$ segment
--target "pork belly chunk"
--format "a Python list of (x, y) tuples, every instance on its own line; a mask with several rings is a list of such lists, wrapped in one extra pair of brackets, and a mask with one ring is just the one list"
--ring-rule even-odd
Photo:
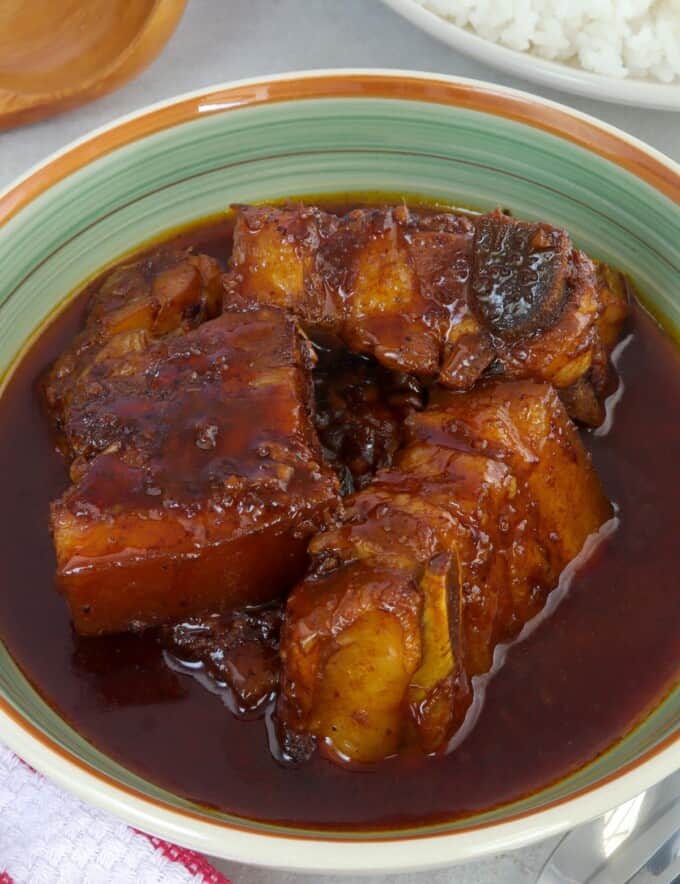
[(185, 333), (144, 340), (139, 347), (108, 349), (74, 382), (61, 420), (74, 449), (82, 454), (71, 470), (74, 483), (52, 507), (51, 522), (56, 550), (59, 582), (68, 600), (76, 630), (82, 634), (97, 634), (139, 628), (209, 611), (225, 611), (242, 604), (258, 604), (278, 596), (305, 571), (307, 538), (321, 525), (336, 501), (337, 481), (323, 461), (311, 418), (310, 349), (294, 318), (272, 307), (230, 312)]
[(609, 356), (627, 312), (625, 285), (620, 275), (601, 267), (574, 248), (567, 233), (548, 224), (518, 221), (498, 212), (476, 216), (451, 213), (410, 212), (405, 206), (380, 209), (357, 209), (341, 217), (308, 206), (240, 207), (236, 220), (232, 269), (224, 278), (226, 304), (242, 298), (294, 310), (313, 336), (336, 336), (354, 351), (371, 354), (385, 365), (458, 390), (469, 389), (485, 372), (511, 379), (530, 378), (549, 382), (562, 391), (571, 415), (588, 424), (600, 424), (609, 381)]
[(340, 523), (317, 535), (311, 542), (312, 565), (307, 577), (294, 589), (288, 600), (281, 640), (282, 666), (281, 692), (277, 712), (283, 752), (293, 759), (317, 746), (334, 761), (370, 763), (400, 752), (443, 752), (462, 722), (472, 699), (471, 677), (489, 671), (497, 644), (511, 640), (542, 607), (564, 569), (612, 513), (589, 459), (557, 394), (549, 385), (525, 382), (484, 382), (469, 393), (441, 392), (426, 410), (407, 418), (409, 441), (392, 468), (380, 471), (371, 485), (348, 499)]
[(358, 209), (339, 217), (311, 207), (240, 207), (234, 233), (233, 272), (225, 278), (227, 304), (240, 295), (263, 303), (273, 303), (294, 310), (312, 333), (338, 338), (353, 351), (370, 354), (390, 368), (433, 378), (439, 371), (441, 343), (448, 325), (448, 307), (433, 296), (435, 287), (449, 300), (455, 298), (454, 292), (444, 290), (444, 278), (454, 284), (456, 262), (465, 262), (472, 240), (473, 228), (467, 218), (449, 215), (444, 223), (420, 231), (404, 206), (393, 209)]
[(69, 460), (89, 455), (96, 442), (90, 433), (83, 439), (78, 434), (78, 420), (74, 415), (85, 401), (98, 396), (96, 375), (102, 373), (110, 362), (145, 349), (151, 340), (170, 334), (180, 334), (219, 314), (221, 310), (220, 272), (217, 262), (205, 255), (194, 255), (190, 251), (162, 247), (131, 263), (119, 266), (105, 276), (92, 290), (88, 304), (85, 326), (69, 348), (56, 361), (44, 380), (43, 387), (48, 412), (58, 434), (62, 449)]

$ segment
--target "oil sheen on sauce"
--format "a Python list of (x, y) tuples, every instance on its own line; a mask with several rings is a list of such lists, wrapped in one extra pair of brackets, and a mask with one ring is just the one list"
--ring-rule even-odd
[[(54, 588), (54, 554), (48, 530), (48, 504), (67, 486), (65, 467), (50, 438), (37, 391), (37, 378), (81, 326), (84, 301), (79, 297), (43, 333), (13, 375), (0, 403), (0, 472), (3, 492), (0, 502), (0, 550), (4, 588), (0, 596), (0, 637), (30, 680), (55, 709), (97, 747), (147, 779), (188, 798), (247, 818), (318, 827), (363, 829), (408, 826), (450, 820), (516, 799), (569, 774), (611, 746), (661, 700), (677, 679), (680, 654), (678, 563), (680, 460), (680, 352), (641, 307), (635, 307), (616, 361), (624, 389), (606, 434), (583, 433), (609, 497), (619, 507), (620, 525), (578, 574), (555, 613), (526, 639), (511, 646), (504, 666), (489, 684), (484, 705), (473, 731), (453, 753), (438, 758), (388, 760), (367, 772), (343, 769), (317, 757), (299, 768), (282, 767), (271, 755), (263, 719), (235, 719), (217, 694), (206, 690), (193, 676), (168, 667), (155, 637), (129, 635), (83, 639), (73, 633), (64, 601)], [(175, 239), (226, 260), (231, 246), (228, 221), (182, 234)]]

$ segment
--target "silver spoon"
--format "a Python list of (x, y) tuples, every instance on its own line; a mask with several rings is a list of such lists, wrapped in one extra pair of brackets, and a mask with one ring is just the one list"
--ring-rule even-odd
[(665, 780), (603, 816), (568, 833), (556, 847), (538, 876), (537, 884), (680, 884), (680, 771)]

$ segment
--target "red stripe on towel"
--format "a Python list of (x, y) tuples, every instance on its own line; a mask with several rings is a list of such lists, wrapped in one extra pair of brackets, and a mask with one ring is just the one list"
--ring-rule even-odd
[[(139, 832), (148, 839), (155, 848), (161, 852), (164, 857), (173, 862), (178, 862), (194, 875), (199, 876), (205, 884), (231, 884), (230, 880), (219, 872), (200, 854), (194, 851), (182, 848), (146, 833)], [(1, 878), (0, 884), (4, 884)]]

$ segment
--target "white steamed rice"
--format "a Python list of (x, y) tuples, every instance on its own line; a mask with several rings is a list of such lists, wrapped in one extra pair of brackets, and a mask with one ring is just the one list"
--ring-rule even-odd
[(519, 51), (527, 51), (554, 61), (573, 63), (598, 74), (619, 78), (631, 77), (637, 79), (652, 78), (669, 84), (680, 77), (680, 0), (415, 0), (421, 5), (445, 19), (473, 31), (483, 38)]

